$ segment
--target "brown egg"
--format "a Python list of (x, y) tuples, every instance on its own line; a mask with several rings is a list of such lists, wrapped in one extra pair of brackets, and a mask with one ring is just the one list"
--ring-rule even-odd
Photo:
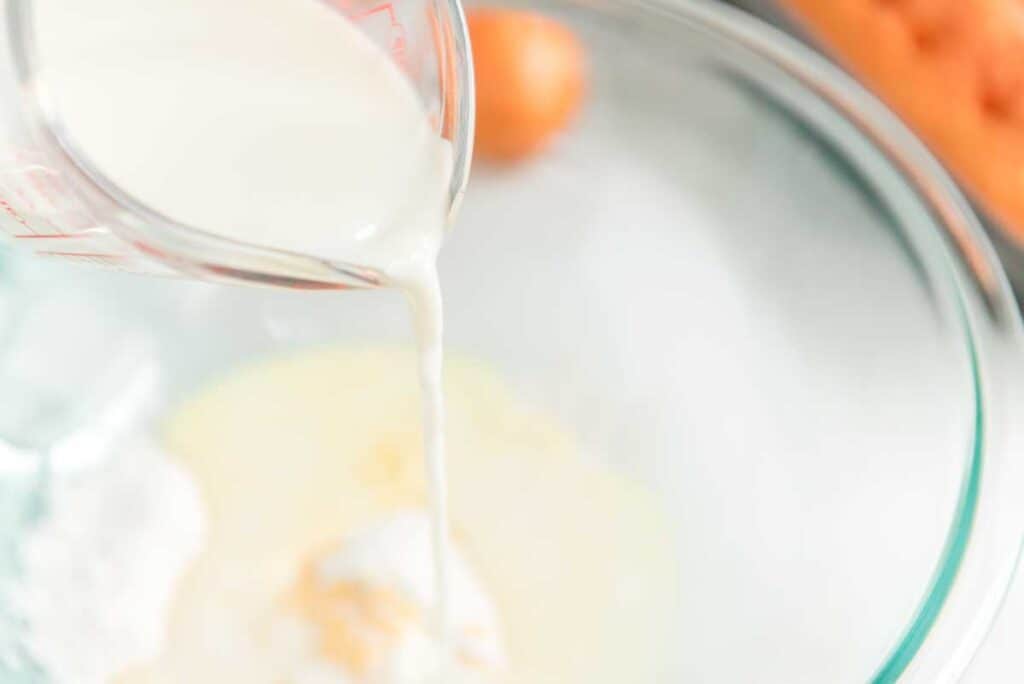
[(585, 85), (585, 62), (583, 49), (577, 38), (566, 28), (554, 20), (534, 12), (479, 8), (469, 12), (468, 21), (474, 59), (477, 108), (475, 150), (482, 159), (506, 161), (518, 159), (540, 150), (561, 130), (565, 128), (579, 108)]

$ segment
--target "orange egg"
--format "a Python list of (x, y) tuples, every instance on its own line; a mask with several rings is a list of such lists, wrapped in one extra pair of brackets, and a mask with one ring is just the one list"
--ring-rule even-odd
[(480, 158), (505, 161), (518, 159), (540, 150), (561, 130), (565, 128), (579, 108), (585, 85), (585, 63), (583, 47), (572, 32), (554, 20), (533, 12), (500, 9), (478, 8), (469, 12), (468, 21), (474, 59), (477, 109), (475, 148)]

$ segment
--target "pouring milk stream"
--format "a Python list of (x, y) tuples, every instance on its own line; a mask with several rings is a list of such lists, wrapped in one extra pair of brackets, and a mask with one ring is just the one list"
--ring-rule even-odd
[(424, 412), (425, 455), (429, 486), (438, 638), (445, 650), (448, 636), (447, 526), (441, 376), (442, 354), (442, 306), (435, 261), (447, 222), (447, 196), (452, 166), (450, 146), (432, 126), (410, 82), (393, 60), (327, 3), (310, 0), (180, 1), (154, 0), (36, 0), (33, 10), (43, 79), (69, 143), (104, 176), (145, 205), (177, 221), (244, 242), (373, 266), (405, 293), (411, 304), (419, 352)]

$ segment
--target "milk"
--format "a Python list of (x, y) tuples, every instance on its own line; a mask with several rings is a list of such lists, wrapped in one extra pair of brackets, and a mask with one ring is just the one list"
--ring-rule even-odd
[(99, 0), (85, 4), (68, 0), (41, 0), (33, 4), (40, 63), (40, 82), (62, 125), (68, 144), (109, 180), (151, 208), (179, 222), (237, 240), (373, 266), (388, 273), (432, 261), (443, 232), (451, 158), (449, 144), (434, 131), (411, 83), (393, 61), (328, 3), (320, 0)]
[(412, 305), (420, 362), (438, 614), (438, 634), (443, 643), (447, 631), (446, 566), (447, 529), (441, 383), (441, 298), (435, 263), (445, 227), (451, 166), (451, 146), (435, 132), (410, 81), (391, 59), (326, 2), (313, 0), (39, 0), (33, 6), (41, 66), (40, 81), (67, 146), (101, 175), (145, 205), (179, 223), (241, 241), (376, 268), (405, 292)]
[[(439, 684), (423, 674), (438, 652), (418, 638), (430, 631), (429, 608), (434, 598), (429, 525), (422, 508), (426, 488), (417, 431), (398, 427), (413, 425), (419, 416), (415, 355), (403, 349), (342, 344), (294, 352), (244, 365), (202, 386), (167, 415), (160, 442), (197, 484), (208, 507), (208, 545), (177, 591), (166, 649), (116, 684), (305, 684)], [(672, 537), (674, 520), (657, 495), (597, 462), (567, 427), (520, 395), (517, 382), (477, 359), (452, 354), (446, 359), (447, 457), (453, 536), (448, 560), (452, 665), (444, 684), (613, 684), (681, 681), (667, 669), (679, 651), (680, 556)], [(302, 678), (299, 673), (321, 672), (345, 657), (326, 657), (320, 639), (333, 628), (362, 619), (384, 622), (385, 629), (355, 635), (375, 645), (368, 673), (347, 678)], [(368, 584), (392, 596), (367, 618), (342, 596)], [(293, 624), (295, 597), (308, 608), (304, 597), (314, 598), (319, 617), (302, 611), (303, 625)], [(238, 454), (246, 457), (245, 487), (238, 487)], [(413, 663), (419, 676), (393, 676)], [(294, 449), (297, 430), (304, 436), (302, 449)], [(319, 624), (316, 635), (301, 628)], [(291, 467), (281, 469), (282, 453)]]

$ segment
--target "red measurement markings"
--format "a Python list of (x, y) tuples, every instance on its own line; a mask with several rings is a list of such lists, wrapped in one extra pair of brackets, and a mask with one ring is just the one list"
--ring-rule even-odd
[(37, 253), (44, 258), (59, 258), (67, 261), (94, 266), (121, 270), (126, 268), (126, 262), (123, 258), (104, 254), (43, 252)]
[[(4, 174), (3, 188), (8, 198), (0, 197), (0, 211), (5, 212), (30, 231), (43, 237), (62, 237), (97, 227), (97, 222), (88, 211), (66, 187), (57, 173), (38, 164), (30, 164), (19, 169), (11, 170)], [(21, 238), (28, 237), (24, 234), (14, 236)], [(27, 213), (31, 219), (26, 219), (23, 212)]]
[(63, 259), (104, 267), (120, 269), (125, 267), (126, 260), (120, 256), (100, 253), (86, 252), (68, 252), (41, 250), (36, 253), (43, 257), (50, 257)]
[(51, 250), (39, 250), (38, 254), (47, 256), (64, 257), (77, 258), (98, 259), (110, 261), (115, 261), (120, 260), (124, 257), (104, 253), (88, 252), (55, 251)]
[(69, 239), (81, 239), (81, 235), (57, 234), (38, 234), (35, 233), (31, 234), (15, 234), (11, 237), (18, 239), (24, 239), (28, 240), (33, 239), (44, 239), (48, 240)]
[(9, 202), (2, 198), (0, 198), (0, 209), (1, 209), (24, 227), (31, 229), (27, 222)]
[[(353, 22), (362, 22), (380, 16), (385, 19), (391, 32), (389, 50), (396, 61), (405, 66), (407, 43), (406, 31), (399, 18), (392, 2), (386, 2), (364, 9), (358, 6), (351, 0), (332, 0), (331, 4), (337, 7)], [(372, 35), (375, 33), (371, 30), (367, 32)]]

